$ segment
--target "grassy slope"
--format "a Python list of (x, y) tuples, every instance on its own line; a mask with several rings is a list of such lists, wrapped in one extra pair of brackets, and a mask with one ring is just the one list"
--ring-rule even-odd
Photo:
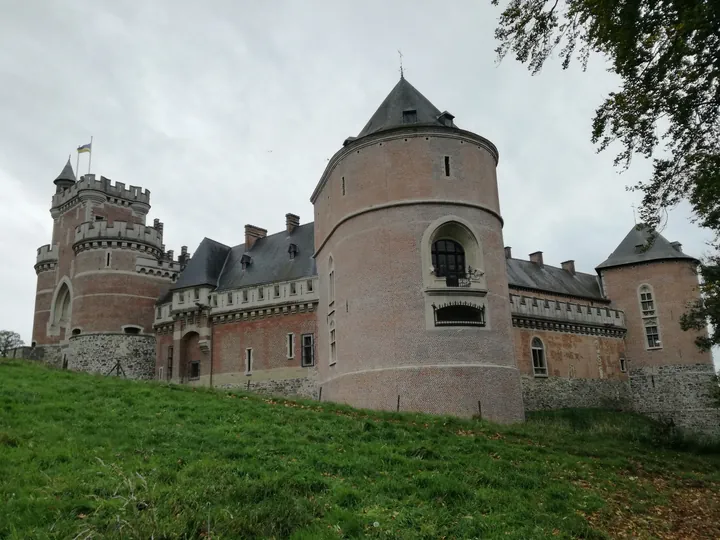
[(134, 382), (52, 370), (22, 362), (0, 362), (0, 538), (227, 538), (252, 537), (335, 538), (361, 536), (389, 538), (597, 538), (654, 535), (658, 537), (720, 537), (720, 456), (709, 447), (677, 450), (684, 441), (669, 441), (655, 425), (636, 416), (598, 411), (574, 411), (536, 416), (524, 425), (503, 427), (484, 422), (404, 414), (383, 414), (312, 402), (293, 402), (229, 393)]

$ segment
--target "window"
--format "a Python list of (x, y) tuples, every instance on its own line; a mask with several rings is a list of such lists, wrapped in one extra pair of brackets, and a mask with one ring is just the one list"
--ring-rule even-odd
[(334, 304), (335, 296), (335, 284), (334, 263), (332, 257), (330, 257), (329, 262), (328, 288), (329, 305), (331, 306)]
[(439, 240), (433, 243), (431, 253), (433, 266), (437, 277), (445, 277), (448, 286), (458, 286), (459, 279), (465, 278), (465, 252), (463, 247), (457, 241), (446, 239), (448, 240)]
[(233, 303), (233, 294), (231, 293), (227, 293), (227, 303), (228, 305), (232, 305)]
[(111, 252), (108, 251), (106, 254), (106, 267), (110, 267), (111, 259)]
[(432, 304), (434, 315), (435, 327), (448, 326), (476, 326), (483, 327), (486, 325), (485, 316), (485, 305), (478, 305), (464, 301), (451, 301), (440, 305)]
[(652, 293), (649, 286), (645, 285), (640, 288), (640, 296), (642, 316), (644, 317), (649, 316), (655, 316), (655, 308)]
[(314, 365), (314, 334), (302, 334), (302, 350), (301, 367), (309, 367)]
[(217, 305), (217, 296), (212, 294), (211, 301), (212, 306), (216, 307)]
[(259, 300), (263, 300), (264, 298), (264, 289), (265, 288), (262, 287), (258, 288), (258, 298)]
[(168, 380), (172, 380), (173, 362), (173, 346), (168, 346), (167, 351), (167, 376)]
[(651, 349), (662, 348), (659, 332), (658, 316), (654, 300), (652, 289), (648, 284), (643, 284), (638, 290), (642, 323), (645, 329), (646, 341), (646, 348)]
[(309, 280), (307, 280), (307, 292), (313, 292), (313, 280), (311, 279)]
[(280, 286), (278, 285), (274, 285), (274, 297), (277, 298), (280, 296)]
[(293, 243), (291, 243), (288, 248), (288, 251), (290, 259), (294, 259), (299, 251), (297, 245)]
[(659, 332), (656, 319), (648, 319), (645, 323), (645, 329), (647, 344), (647, 348), (661, 348), (661, 343), (659, 337)]
[(403, 112), (403, 124), (414, 123), (418, 122), (417, 121), (417, 111), (415, 110), (406, 110), (404, 111)]
[(163, 371), (164, 371), (162, 366), (161, 365), (158, 369), (158, 380), (163, 380)]
[(251, 348), (247, 348), (246, 351), (246, 375), (250, 375), (252, 372), (253, 353), (253, 349)]
[(81, 334), (81, 330), (80, 328), (76, 328), (72, 330), (72, 335), (74, 336), (79, 335)]
[(293, 295), (297, 294), (297, 289), (296, 284), (297, 283), (294, 282), (290, 283), (290, 294)]
[(124, 333), (129, 334), (138, 334), (141, 332), (141, 328), (136, 326), (125, 326), (123, 329)]
[(105, 217), (100, 215), (96, 215), (95, 217), (95, 221), (104, 221), (105, 219)]
[(294, 334), (292, 333), (288, 333), (287, 336), (287, 358), (290, 359), (294, 358)]
[(190, 372), (189, 376), (190, 380), (196, 380), (200, 378), (200, 362), (198, 361), (192, 361), (190, 364)]
[(342, 195), (344, 196), (346, 193), (345, 177), (343, 175), (342, 180)]
[(159, 306), (156, 310), (156, 318), (159, 319), (162, 317), (161, 309)]
[(182, 292), (178, 294), (178, 303), (184, 303), (184, 292)]
[(445, 176), (448, 177), (450, 176), (450, 157), (448, 156), (444, 156), (444, 164)]
[(548, 374), (545, 356), (544, 346), (542, 342), (539, 338), (536, 337), (532, 339), (531, 347), (534, 377), (546, 377)]
[(248, 290), (243, 290), (242, 293), (242, 301), (244, 302), (248, 302)]
[(330, 329), (330, 359), (329, 364), (331, 365), (335, 364), (337, 360), (336, 339), (336, 333), (335, 329)]
[(200, 290), (196, 288), (195, 290), (194, 288), (194, 298), (195, 300), (199, 300), (200, 296), (199, 291)]
[(625, 372), (627, 371), (626, 360), (625, 356), (622, 354), (621, 354), (619, 359), (620, 367), (620, 371), (624, 373)]

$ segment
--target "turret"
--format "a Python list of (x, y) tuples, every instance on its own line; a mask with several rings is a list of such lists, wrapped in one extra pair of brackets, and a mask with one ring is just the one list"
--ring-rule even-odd
[(76, 181), (76, 177), (71, 165), (70, 156), (67, 162), (58, 176), (54, 181), (54, 184), (57, 186), (56, 191), (58, 193), (73, 186)]

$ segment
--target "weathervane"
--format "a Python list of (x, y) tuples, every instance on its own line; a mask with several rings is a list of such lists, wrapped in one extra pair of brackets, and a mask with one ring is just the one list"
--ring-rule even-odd
[(402, 52), (398, 49), (397, 51), (399, 55), (400, 65), (400, 69), (401, 79), (405, 78), (404, 77), (403, 67), (402, 60), (403, 56)]

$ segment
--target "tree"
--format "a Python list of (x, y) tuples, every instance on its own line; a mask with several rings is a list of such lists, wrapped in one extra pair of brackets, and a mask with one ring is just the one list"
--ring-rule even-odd
[[(591, 139), (601, 152), (614, 143), (620, 143), (614, 164), (626, 169), (635, 155), (653, 159), (653, 176), (629, 189), (643, 192), (641, 219), (651, 227), (657, 228), (662, 210), (686, 199), (692, 205), (696, 222), (714, 232), (713, 248), (720, 248), (720, 2), (716, 0), (507, 0), (494, 33), (499, 44), (496, 50), (499, 61), (511, 53), (535, 75), (557, 49), (564, 70), (577, 58), (585, 70), (591, 53), (599, 53), (610, 61), (612, 71), (620, 77), (620, 90), (611, 93), (596, 111), (592, 126)], [(714, 255), (701, 265), (703, 301), (691, 307), (681, 320), (682, 329), (704, 329), (710, 320), (713, 329), (708, 338), (701, 338), (696, 342), (703, 350), (720, 343), (720, 333), (716, 324), (720, 322), (720, 257)], [(499, 5), (499, 0), (491, 0), (493, 5)]]
[(24, 345), (24, 343), (19, 334), (15, 332), (7, 330), (0, 330), (0, 357), (7, 357), (9, 351), (17, 347), (20, 347)]

